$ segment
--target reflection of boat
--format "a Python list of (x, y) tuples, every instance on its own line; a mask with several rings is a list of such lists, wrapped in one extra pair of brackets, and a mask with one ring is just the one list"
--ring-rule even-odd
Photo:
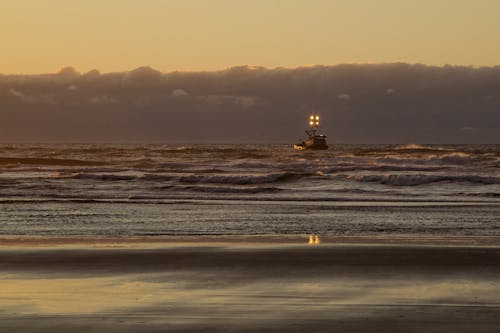
[(319, 123), (319, 116), (315, 114), (310, 116), (309, 121), (310, 128), (306, 130), (307, 138), (301, 142), (294, 145), (294, 149), (299, 150), (313, 149), (314, 150), (321, 150), (328, 149), (328, 146), (326, 142), (326, 135), (318, 133)]

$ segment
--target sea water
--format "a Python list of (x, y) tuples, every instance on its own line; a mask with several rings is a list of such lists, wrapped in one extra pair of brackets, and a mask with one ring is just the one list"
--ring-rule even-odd
[(202, 235), (296, 234), (351, 235), (500, 235), (500, 145), (332, 145), (328, 151), (295, 151), (288, 145), (258, 145), (78, 144), (0, 144), (0, 235), (77, 236)]

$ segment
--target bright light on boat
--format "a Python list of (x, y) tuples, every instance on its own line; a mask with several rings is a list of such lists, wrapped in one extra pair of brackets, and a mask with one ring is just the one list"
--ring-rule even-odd
[(311, 120), (314, 120), (314, 116), (312, 114), (310, 117)]
[(316, 116), (316, 120), (319, 120), (319, 116)]
[(318, 120), (315, 124), (318, 125), (319, 125), (319, 124)]
[(315, 122), (311, 121), (308, 123), (312, 126), (314, 123)]

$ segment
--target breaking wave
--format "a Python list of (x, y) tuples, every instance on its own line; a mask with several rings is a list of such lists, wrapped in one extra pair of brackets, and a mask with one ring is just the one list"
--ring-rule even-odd
[(398, 150), (404, 150), (429, 151), (444, 151), (448, 150), (442, 147), (424, 145), (412, 143), (411, 144), (399, 145), (393, 148), (393, 149)]
[(298, 152), (285, 145), (192, 145), (188, 146), (158, 145), (69, 145), (25, 145), (0, 147), (0, 200), (12, 197), (78, 199), (149, 198), (153, 200), (169, 198), (195, 199), (200, 198), (232, 200), (247, 198), (254, 200), (364, 200), (413, 200), (498, 201), (500, 145), (357, 145), (334, 145), (327, 151)]
[(376, 159), (377, 163), (400, 164), (428, 165), (461, 165), (469, 163), (473, 160), (469, 154), (461, 152), (455, 152), (439, 155), (435, 154), (431, 154), (422, 156), (400, 155), (387, 155)]

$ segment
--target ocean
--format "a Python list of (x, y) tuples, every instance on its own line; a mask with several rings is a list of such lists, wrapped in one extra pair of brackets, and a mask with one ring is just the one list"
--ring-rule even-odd
[(295, 151), (288, 145), (261, 145), (75, 144), (2, 144), (0, 148), (0, 236), (111, 236), (115, 237), (169, 235), (291, 235), (302, 234), (371, 236), (376, 235), (442, 236), (449, 235), (500, 236), (500, 145), (331, 145), (328, 151)]

